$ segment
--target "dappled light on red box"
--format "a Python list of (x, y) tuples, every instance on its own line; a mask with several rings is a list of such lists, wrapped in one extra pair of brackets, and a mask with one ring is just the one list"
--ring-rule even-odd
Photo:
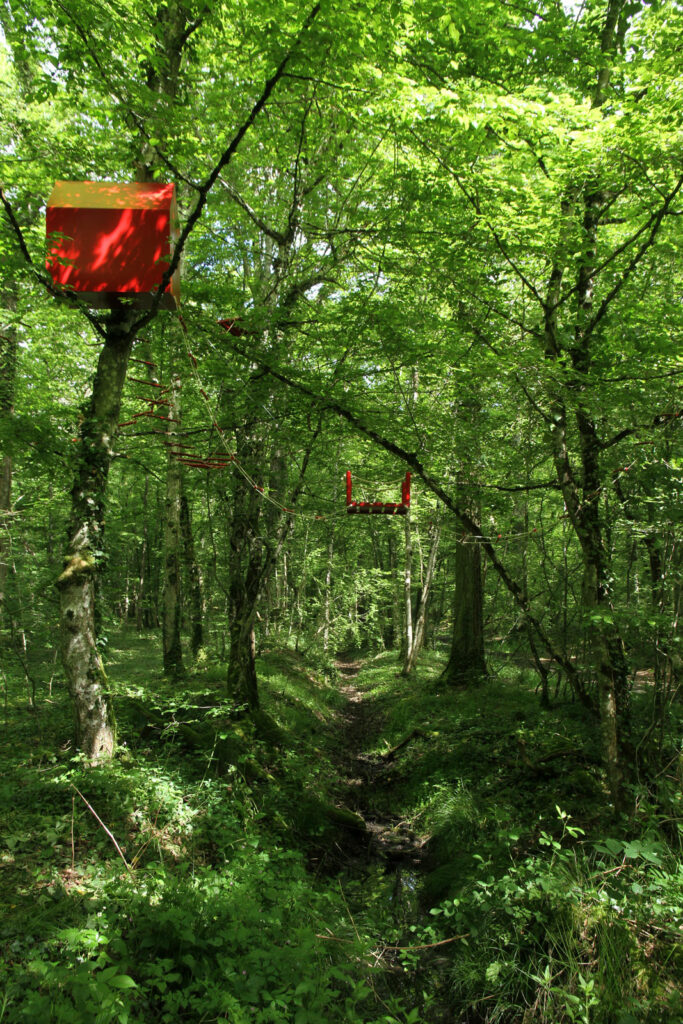
[[(177, 235), (177, 219), (174, 184), (57, 181), (48, 202), (46, 222), (48, 251), (47, 266), (55, 284), (77, 294), (91, 306), (106, 307), (115, 299), (129, 299), (138, 307), (149, 306), (161, 282), (171, 256), (173, 242)], [(179, 274), (176, 270), (162, 298), (161, 308), (175, 309), (179, 301)]]

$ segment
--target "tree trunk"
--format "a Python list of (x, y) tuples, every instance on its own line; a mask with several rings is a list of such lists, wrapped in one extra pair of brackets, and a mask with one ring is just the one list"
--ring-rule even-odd
[(329, 526), (329, 536), (327, 554), (327, 560), (325, 581), (324, 602), (323, 648), (324, 652), (328, 652), (329, 647), (331, 620), (331, 607), (332, 575), (334, 551), (334, 526)]
[[(238, 705), (246, 705), (250, 711), (259, 708), (257, 677), (255, 663), (255, 639), (254, 626), (261, 579), (262, 542), (260, 524), (262, 506), (258, 488), (263, 489), (263, 479), (255, 476), (253, 484), (235, 474), (232, 495), (232, 513), (229, 536), (229, 652), (227, 682), (228, 693)], [(248, 424), (244, 432), (246, 438), (240, 446), (242, 450), (241, 464), (254, 467), (257, 462), (250, 457), (261, 450), (261, 442), (250, 436), (251, 430)]]
[(236, 705), (245, 705), (250, 711), (259, 710), (258, 683), (256, 669), (256, 644), (254, 624), (256, 608), (253, 573), (245, 586), (239, 578), (231, 588), (231, 614), (229, 634), (230, 644), (228, 670), (228, 690)]
[(443, 683), (453, 686), (462, 686), (479, 682), (488, 675), (485, 661), (483, 627), (483, 594), (481, 564), (481, 551), (479, 545), (464, 538), (456, 545), (454, 611), (453, 631), (449, 658), (440, 678)]
[(142, 506), (140, 510), (142, 521), (142, 542), (138, 554), (139, 561), (138, 578), (135, 593), (135, 608), (136, 628), (138, 632), (142, 631), (144, 623), (144, 603), (146, 591), (147, 573), (147, 556), (149, 540), (148, 533), (148, 506), (149, 474), (145, 472)]
[(169, 392), (167, 437), (169, 442), (169, 451), (167, 463), (164, 544), (163, 637), (163, 669), (166, 676), (177, 677), (183, 673), (183, 666), (180, 627), (181, 623), (181, 589), (180, 554), (181, 532), (180, 526), (181, 514), (181, 465), (170, 453), (170, 445), (176, 443), (180, 419), (180, 378), (174, 377)]
[[(548, 283), (544, 312), (545, 356), (554, 361), (570, 359), (575, 377), (570, 385), (576, 425), (578, 431), (580, 472), (576, 472), (570, 454), (566, 404), (560, 393), (552, 396), (550, 427), (555, 467), (569, 517), (580, 545), (583, 559), (582, 606), (590, 633), (591, 658), (597, 683), (603, 754), (610, 792), (616, 811), (623, 803), (623, 774), (619, 751), (619, 725), (626, 717), (628, 706), (628, 676), (623, 644), (613, 617), (610, 589), (611, 572), (599, 504), (604, 474), (600, 460), (601, 446), (593, 413), (583, 398), (584, 384), (591, 372), (594, 322), (592, 316), (597, 263), (597, 247), (600, 213), (607, 199), (597, 182), (588, 182), (582, 200), (581, 233), (583, 248), (575, 286), (576, 300), (573, 329), (573, 343), (567, 352), (558, 327), (558, 310), (565, 264), (563, 236), (558, 239), (558, 248)], [(591, 105), (595, 110), (603, 104), (611, 71), (610, 62), (615, 49), (618, 24), (623, 8), (623, 0), (609, 0), (600, 39), (600, 49), (604, 59), (597, 75)], [(575, 201), (566, 196), (562, 204), (563, 217), (570, 216)]]
[(230, 537), (231, 552), (230, 559), (229, 612), (229, 657), (227, 681), (229, 694), (238, 705), (245, 704), (251, 711), (259, 708), (257, 677), (255, 663), (255, 636), (254, 627), (261, 575), (260, 570), (261, 544), (258, 535), (259, 512), (253, 490), (239, 478), (236, 482), (235, 506)]
[(79, 454), (75, 480), (71, 495), (72, 504), (64, 569), (57, 581), (60, 600), (60, 635), (62, 659), (74, 709), (76, 748), (91, 758), (111, 757), (115, 746), (115, 721), (107, 690), (107, 681), (98, 647), (98, 584), (104, 561), (105, 492), (113, 451), (113, 442), (120, 413), (121, 399), (132, 342), (129, 314), (116, 310), (110, 315), (93, 385), (93, 392), (79, 430)]
[(405, 663), (413, 644), (412, 597), (412, 568), (413, 556), (411, 516), (409, 509), (404, 518), (404, 531), (405, 541), (403, 587), (403, 629), (399, 654), (399, 658)]
[[(17, 357), (17, 344), (16, 333), (13, 323), (0, 325), (0, 424), (7, 429), (13, 413)], [(6, 583), (9, 572), (9, 543), (12, 473), (12, 458), (6, 448), (0, 455), (0, 628), (2, 625)], [(11, 314), (16, 309), (16, 297), (11, 294), (4, 294), (4, 304)]]
[(407, 654), (402, 671), (402, 676), (411, 674), (417, 663), (418, 656), (423, 647), (427, 617), (427, 611), (431, 585), (435, 570), (440, 541), (440, 525), (436, 523), (432, 532), (432, 541), (427, 564), (424, 574), (419, 600), (412, 645)]
[(392, 599), (391, 622), (385, 644), (388, 649), (396, 649), (397, 639), (403, 635), (402, 624), (402, 609), (401, 592), (402, 588), (398, 564), (397, 543), (395, 532), (393, 530), (388, 533), (388, 561), (392, 584)]
[(183, 550), (188, 588), (188, 599), (190, 623), (190, 642), (193, 658), (197, 657), (203, 645), (203, 606), (201, 573), (196, 557), (189, 504), (183, 487), (181, 491), (180, 514), (180, 523), (183, 540)]

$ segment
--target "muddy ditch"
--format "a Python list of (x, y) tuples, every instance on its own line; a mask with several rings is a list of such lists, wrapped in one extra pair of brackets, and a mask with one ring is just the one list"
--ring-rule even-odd
[(363, 861), (383, 863), (388, 871), (394, 871), (412, 892), (416, 892), (424, 853), (421, 839), (401, 816), (386, 811), (386, 800), (378, 799), (380, 792), (391, 788), (390, 774), (395, 757), (400, 755), (399, 747), (382, 755), (367, 752), (382, 727), (384, 716), (382, 705), (368, 696), (354, 683), (363, 665), (360, 661), (338, 659), (335, 664), (341, 680), (340, 691), (347, 701), (340, 715), (340, 737), (337, 760), (340, 802), (360, 817), (364, 824), (364, 829), (350, 830), (349, 840), (344, 843), (345, 861), (339, 866), (349, 871), (361, 869)]

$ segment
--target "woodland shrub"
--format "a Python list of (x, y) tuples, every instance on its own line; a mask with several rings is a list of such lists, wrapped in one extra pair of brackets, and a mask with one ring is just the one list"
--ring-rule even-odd
[[(677, 981), (681, 971), (680, 929), (683, 925), (683, 870), (672, 849), (655, 833), (631, 841), (608, 838), (600, 842), (578, 841), (583, 831), (568, 823), (568, 816), (558, 809), (563, 827), (560, 838), (542, 830), (537, 849), (496, 876), (491, 870), (491, 861), (480, 857), (480, 877), (463, 891), (430, 910), (442, 927), (428, 933), (467, 936), (454, 944), (455, 953), (450, 968), (450, 989), (453, 1002), (463, 1013), (475, 1009), (487, 1023), (517, 1021), (556, 1024), (677, 1024), (683, 1008)], [(516, 842), (520, 835), (511, 832), (509, 842)]]

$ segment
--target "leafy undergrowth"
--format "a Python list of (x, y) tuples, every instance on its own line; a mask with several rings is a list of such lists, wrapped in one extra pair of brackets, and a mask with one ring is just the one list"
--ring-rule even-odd
[(2, 754), (0, 870), (0, 1020), (89, 1024), (204, 1021), (312, 1024), (415, 1020), (384, 982), (385, 972), (375, 965), (377, 918), (352, 913), (339, 880), (317, 879), (308, 862), (322, 841), (333, 843), (339, 828), (328, 789), (335, 774), (330, 758), (340, 697), (333, 681), (311, 671), (291, 652), (266, 654), (259, 665), (265, 714), (248, 725), (221, 696), (226, 666), (201, 669), (179, 684), (166, 683), (158, 673), (159, 653), (152, 643), (126, 634), (109, 654), (109, 676), (116, 695), (120, 749), (112, 764), (85, 766), (68, 748), (70, 718), (66, 694), (56, 686), (49, 702), (39, 695), (31, 710), (17, 681), (9, 680), (4, 728), (11, 741)]
[[(381, 864), (354, 834), (338, 772), (348, 742), (343, 730), (343, 701), (334, 671), (312, 670), (294, 651), (266, 651), (259, 664), (263, 713), (249, 721), (222, 696), (226, 667), (208, 662), (179, 683), (165, 682), (158, 672), (159, 652), (151, 640), (124, 633), (109, 651), (109, 675), (116, 694), (120, 749), (113, 763), (92, 768), (73, 756), (67, 742), (71, 719), (64, 689), (38, 694), (32, 709), (18, 681), (10, 678), (4, 708), (6, 744), (0, 766), (0, 1021), (145, 1024), (152, 1022), (427, 1024), (492, 1022), (560, 1024), (672, 1024), (679, 1019), (681, 876), (677, 865), (676, 792), (665, 771), (649, 791), (641, 785), (634, 814), (616, 826), (605, 817), (606, 796), (596, 748), (581, 711), (569, 703), (541, 712), (531, 679), (503, 675), (473, 691), (443, 691), (434, 682), (440, 662), (427, 654), (414, 680), (398, 679), (395, 660), (387, 655), (371, 661), (355, 682), (372, 704), (370, 742), (376, 768), (364, 800), (380, 815), (408, 822), (422, 841), (422, 870)], [(381, 757), (418, 727), (419, 731), (390, 758)]]
[[(415, 679), (392, 678), (393, 661), (384, 655), (367, 668), (361, 681), (373, 701), (383, 701), (387, 718), (375, 752), (379, 757), (417, 727), (421, 732), (386, 764), (376, 802), (398, 809), (422, 835), (425, 873), (421, 888), (422, 920), (414, 929), (416, 942), (445, 944), (433, 947), (430, 981), (437, 1005), (449, 1005), (453, 1021), (564, 1024), (673, 1024), (683, 1019), (681, 935), (683, 927), (683, 874), (681, 870), (681, 801), (675, 761), (650, 784), (632, 785), (633, 812), (615, 824), (609, 809), (598, 744), (579, 706), (566, 702), (544, 712), (534, 691), (535, 681), (516, 670), (468, 690), (445, 690), (437, 681), (439, 665), (425, 657)], [(633, 721), (647, 721), (646, 696), (634, 698)]]

